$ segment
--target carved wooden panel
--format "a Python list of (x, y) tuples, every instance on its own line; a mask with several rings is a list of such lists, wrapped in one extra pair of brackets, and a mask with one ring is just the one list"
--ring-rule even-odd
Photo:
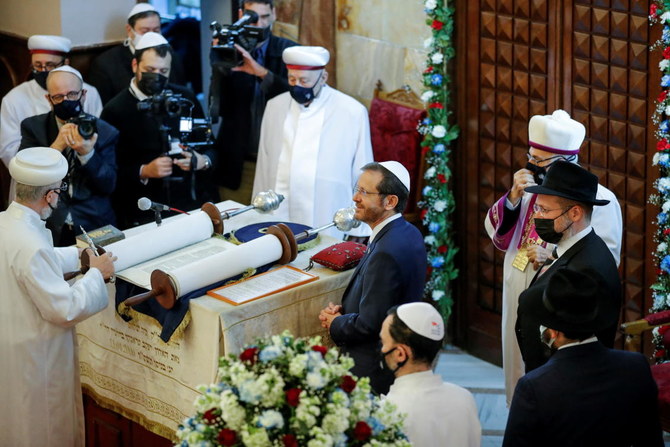
[(585, 124), (587, 131), (587, 139), (580, 152), (580, 163), (599, 176), (600, 182), (615, 193), (622, 207), (624, 226), (620, 272), (623, 280), (625, 319), (636, 319), (650, 307), (648, 288), (646, 277), (648, 270), (653, 268), (649, 260), (653, 215), (647, 211), (649, 161), (646, 155), (650, 144), (647, 128), (653, 126), (649, 118), (650, 96), (654, 97), (656, 93), (649, 92), (648, 51), (649, 40), (648, 1), (631, 1), (618, 0), (604, 2), (574, 0), (572, 8), (572, 24), (574, 31), (572, 41), (572, 83), (566, 87), (566, 108), (571, 109), (574, 118)]
[(650, 254), (654, 211), (647, 203), (653, 175), (649, 167), (654, 144), (649, 116), (653, 106), (649, 99), (658, 93), (649, 88), (658, 84), (658, 75), (654, 74), (658, 60), (650, 61), (648, 48), (651, 38), (647, 16), (649, 0), (480, 0), (476, 2), (461, 0), (457, 2), (457, 23), (466, 25), (459, 28), (457, 54), (457, 118), (463, 130), (455, 153), (456, 172), (463, 174), (456, 178), (457, 208), (456, 225), (459, 238), (461, 275), (456, 284), (456, 334), (460, 342), (479, 355), (493, 361), (500, 360), (500, 324), (503, 253), (494, 249), (482, 225), (488, 208), (510, 188), (513, 173), (526, 163), (528, 121), (531, 115), (548, 113), (557, 108), (565, 109), (586, 126), (587, 136), (580, 158), (581, 164), (599, 176), (601, 182), (616, 194), (621, 204), (624, 221), (621, 267), (628, 321), (648, 309), (648, 287), (654, 275)]

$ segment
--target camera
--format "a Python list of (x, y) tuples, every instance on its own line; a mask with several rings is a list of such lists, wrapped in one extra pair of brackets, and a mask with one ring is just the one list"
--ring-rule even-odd
[(243, 63), (243, 59), (241, 55), (235, 47), (236, 43), (248, 51), (252, 51), (258, 43), (267, 39), (269, 35), (269, 28), (256, 27), (248, 25), (250, 23), (256, 23), (258, 20), (258, 14), (253, 11), (246, 10), (242, 17), (235, 23), (228, 25), (222, 25), (215, 21), (210, 24), (213, 38), (218, 39), (218, 45), (212, 46), (210, 54), (211, 65), (215, 68), (230, 68), (238, 66)]
[(194, 118), (190, 117), (181, 117), (179, 122), (180, 140), (182, 144), (187, 145), (191, 147), (204, 146), (212, 144), (214, 139), (211, 126), (211, 120), (207, 118)]
[(158, 117), (169, 118), (173, 118), (191, 114), (191, 110), (194, 106), (192, 102), (178, 94), (173, 93), (171, 90), (165, 90), (159, 93), (137, 103), (137, 107), (139, 111), (146, 112)]
[(97, 117), (83, 112), (77, 116), (70, 118), (67, 122), (77, 125), (79, 134), (86, 140), (90, 140), (97, 131)]

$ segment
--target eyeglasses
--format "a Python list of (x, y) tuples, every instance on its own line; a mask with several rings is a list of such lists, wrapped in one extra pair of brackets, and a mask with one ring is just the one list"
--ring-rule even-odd
[(53, 188), (48, 191), (47, 192), (47, 193), (51, 191), (55, 192), (56, 194), (60, 195), (60, 193), (68, 190), (68, 184), (66, 181), (62, 181), (61, 185), (57, 188)]
[(576, 205), (571, 205), (566, 208), (562, 209), (564, 208), (547, 209), (539, 205), (535, 204), (533, 206), (533, 210), (535, 214), (537, 214), (541, 216), (545, 216), (549, 213), (553, 211), (559, 210), (563, 210), (563, 212), (561, 215), (566, 213), (569, 210), (575, 206)]
[(554, 160), (552, 161), (562, 160), (567, 161), (569, 162), (574, 160), (576, 156), (574, 155), (564, 156), (566, 155), (556, 155), (541, 159), (535, 157), (529, 153), (527, 153), (528, 162), (529, 161), (533, 162), (536, 164), (542, 163), (544, 162)]
[(51, 99), (53, 103), (58, 104), (60, 103), (66, 98), (73, 101), (79, 99), (81, 94), (83, 90), (78, 90), (80, 91), (71, 91), (66, 94), (67, 95), (62, 95), (62, 94), (50, 96)]
[(64, 60), (59, 63), (47, 62), (44, 64), (38, 62), (31, 65), (33, 69), (33, 70), (38, 71), (48, 71), (46, 72), (53, 70), (53, 69), (61, 66), (64, 64)]
[(357, 193), (363, 196), (374, 195), (386, 195), (385, 193), (379, 192), (369, 192), (357, 186), (353, 188), (353, 194), (355, 194)]

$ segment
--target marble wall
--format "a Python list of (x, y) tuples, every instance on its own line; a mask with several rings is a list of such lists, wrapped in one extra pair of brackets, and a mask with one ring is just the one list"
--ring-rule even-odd
[[(419, 96), (423, 90), (421, 75), (427, 55), (422, 43), (431, 35), (423, 8), (423, 0), (336, 0), (335, 17), (319, 17), (321, 22), (334, 21), (336, 25), (333, 42), (328, 46), (336, 50), (336, 67), (329, 67), (330, 73), (329, 83), (369, 106), (372, 99), (376, 81), (381, 80), (386, 91), (394, 91), (407, 83)], [(275, 34), (297, 41), (304, 35), (305, 27), (316, 25), (304, 23), (306, 15), (304, 9), (312, 6), (304, 0), (276, 0), (277, 21), (274, 30)], [(300, 42), (309, 45), (314, 42)]]
[(427, 25), (422, 0), (337, 0), (337, 30), (336, 35), (338, 88), (369, 106), (377, 80), (381, 80), (386, 91), (394, 91), (407, 83), (419, 96), (423, 90), (421, 74), (425, 66), (426, 52), (422, 43), (432, 35)]

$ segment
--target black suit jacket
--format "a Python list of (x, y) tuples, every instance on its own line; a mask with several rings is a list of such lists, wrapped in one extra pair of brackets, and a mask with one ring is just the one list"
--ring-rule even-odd
[(664, 445), (659, 421), (657, 405), (657, 389), (646, 360), (641, 354), (608, 349), (598, 342), (564, 348), (557, 351), (547, 363), (521, 378), (516, 387), (511, 406), (503, 443), (504, 447), (549, 447), (553, 446), (588, 447), (598, 446), (619, 447), (660, 447)]
[(388, 310), (394, 306), (422, 299), (427, 267), (427, 257), (422, 236), (416, 228), (401, 217), (389, 223), (376, 235), (369, 248), (354, 272), (342, 299), (343, 315), (334, 319), (330, 328), (332, 340), (354, 359), (355, 363), (352, 372), (357, 375), (370, 377), (373, 389), (379, 393), (387, 393), (394, 376), (389, 372), (383, 372), (379, 366), (379, 334)]
[(532, 300), (541, 300), (545, 288), (551, 275), (559, 268), (565, 267), (585, 273), (596, 279), (600, 287), (604, 289), (610, 298), (608, 308), (598, 310), (607, 314), (611, 324), (605, 329), (597, 333), (598, 338), (606, 347), (612, 347), (618, 323), (620, 309), (622, 301), (620, 277), (613, 256), (606, 245), (598, 235), (592, 230), (557, 259), (546, 272), (536, 277), (529, 287), (520, 295), (517, 313), (516, 334), (527, 372), (531, 371), (545, 363), (550, 354), (549, 350), (540, 340), (539, 328), (540, 323), (530, 310)]
[[(83, 167), (78, 158), (74, 157), (74, 164), (69, 171), (67, 180), (72, 186), (72, 196), (67, 192), (61, 192), (57, 209), (47, 221), (47, 226), (52, 232), (55, 245), (70, 245), (73, 241), (61, 241), (61, 233), (68, 211), (72, 216), (75, 234), (81, 233), (80, 224), (87, 231), (109, 224), (116, 225), (116, 219), (111, 204), (111, 196), (116, 186), (117, 175), (116, 150), (119, 133), (116, 129), (102, 119), (97, 119), (98, 138), (94, 147), (94, 154)], [(48, 147), (56, 140), (59, 131), (53, 112), (26, 118), (21, 124), (21, 141), (19, 150), (30, 147), (42, 146)]]
[[(220, 185), (233, 189), (239, 188), (241, 182), (242, 168), (245, 158), (257, 153), (261, 122), (267, 101), (288, 90), (287, 69), (281, 57), (284, 49), (298, 44), (290, 40), (270, 35), (263, 65), (270, 71), (264, 80), (246, 73), (226, 70), (213, 75), (212, 95), (219, 96), (219, 114), (222, 120), (217, 139), (215, 143), (220, 161), (217, 167), (217, 178)], [(260, 83), (260, 97), (254, 99), (256, 83)], [(218, 92), (213, 86), (219, 79)]]
[[(86, 80), (91, 84), (96, 87), (100, 95), (103, 105), (107, 104), (109, 101), (122, 91), (128, 88), (130, 81), (134, 75), (132, 71), (132, 63), (133, 55), (128, 47), (123, 45), (117, 45), (102, 53), (93, 60)], [(176, 53), (172, 52), (172, 57), (169, 82), (174, 84), (185, 85), (186, 81), (183, 67), (180, 59)]]
[[(147, 197), (153, 201), (186, 211), (200, 207), (205, 201), (214, 200), (211, 196), (211, 170), (188, 172), (174, 166), (170, 177), (158, 179), (149, 179), (146, 184), (140, 181), (139, 174), (141, 165), (146, 164), (166, 153), (156, 117), (137, 109), (138, 99), (131, 94), (128, 87), (120, 93), (104, 107), (101, 117), (116, 127), (120, 133), (117, 151), (118, 175), (118, 187), (113, 198), (113, 204), (121, 229), (154, 220), (154, 216), (152, 212), (138, 210), (137, 201), (140, 197)], [(198, 118), (204, 116), (199, 103), (191, 91), (185, 88), (169, 84), (168, 88), (176, 94), (180, 94), (194, 103), (193, 117)], [(168, 120), (171, 130), (170, 136), (179, 137), (178, 117)], [(215, 162), (214, 153), (210, 146), (200, 152), (208, 156)], [(191, 190), (195, 191), (196, 198), (192, 199)]]

